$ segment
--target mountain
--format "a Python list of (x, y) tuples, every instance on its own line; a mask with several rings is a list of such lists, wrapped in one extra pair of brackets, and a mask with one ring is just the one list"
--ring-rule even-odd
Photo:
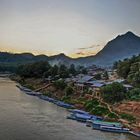
[(78, 60), (82, 62), (80, 63), (91, 65), (89, 64), (94, 64), (102, 66), (111, 66), (115, 61), (124, 59), (133, 56), (131, 55), (136, 55), (140, 54), (140, 37), (137, 36), (133, 33), (129, 31), (125, 34), (117, 36), (116, 38), (108, 42), (103, 49), (94, 56), (90, 56), (85, 58), (83, 58), (80, 60)]
[(51, 56), (50, 57), (45, 55), (36, 55), (36, 56), (30, 53), (26, 53), (16, 54), (5, 52), (0, 52), (0, 68), (2, 68), (5, 66), (11, 67), (12, 65), (16, 66), (20, 64), (31, 63), (31, 62), (42, 61), (49, 61), (52, 65), (57, 64), (63, 63), (67, 65), (69, 64), (84, 65), (88, 66), (94, 64), (100, 66), (111, 66), (115, 61), (130, 57), (133, 55), (135, 55), (140, 54), (140, 37), (137, 36), (133, 33), (129, 31), (125, 34), (117, 36), (116, 38), (108, 42), (103, 49), (94, 56), (90, 56), (81, 58), (71, 58), (62, 53), (57, 55)]
[(20, 53), (22, 54), (14, 53), (16, 54), (5, 52), (0, 52), (0, 63), (11, 63), (9, 62), (14, 63), (25, 63), (35, 61), (40, 61), (47, 60), (48, 57), (44, 55), (40, 55), (36, 56), (30, 53)]

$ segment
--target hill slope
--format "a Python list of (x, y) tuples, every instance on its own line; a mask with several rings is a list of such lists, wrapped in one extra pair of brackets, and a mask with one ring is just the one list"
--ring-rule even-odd
[(130, 57), (133, 55), (136, 55), (140, 53), (140, 37), (137, 36), (131, 32), (127, 32), (126, 34), (117, 36), (116, 38), (106, 44), (106, 46), (98, 53), (94, 56), (92, 56), (81, 59), (81, 62), (88, 64), (92, 64), (93, 63), (97, 65), (108, 66), (108, 65), (112, 65), (114, 61), (115, 61)]

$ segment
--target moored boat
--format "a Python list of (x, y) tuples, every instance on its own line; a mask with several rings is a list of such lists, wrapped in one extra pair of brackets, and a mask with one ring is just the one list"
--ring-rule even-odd
[(140, 137), (140, 133), (132, 132), (134, 131), (129, 131), (129, 134), (131, 134), (135, 136)]
[(66, 109), (74, 108), (74, 106), (70, 104), (62, 102), (63, 101), (57, 101), (55, 104), (61, 107), (68, 108)]
[(24, 92), (27, 94), (33, 96), (40, 96), (42, 94), (37, 92), (32, 91), (30, 92)]
[(30, 92), (33, 91), (25, 87), (20, 85), (16, 85), (19, 89), (25, 92)]
[(40, 96), (41, 94), (42, 93), (32, 91), (32, 90), (20, 85), (16, 85), (20, 90), (29, 95), (34, 96)]
[(130, 130), (128, 128), (118, 127), (112, 126), (114, 127), (108, 126), (100, 126), (100, 130), (103, 131), (111, 132), (122, 133), (129, 133)]
[(41, 98), (39, 99), (45, 100), (49, 102), (52, 102), (53, 103), (58, 101), (45, 95), (42, 95), (38, 97)]
[(92, 116), (91, 115), (83, 114), (77, 114), (79, 113), (75, 114), (77, 122), (78, 121), (85, 122), (89, 119), (91, 119)]
[(92, 117), (90, 119), (86, 120), (86, 126), (91, 127), (92, 127), (93, 121), (103, 121), (103, 117), (92, 115)]
[(87, 114), (83, 114), (75, 113), (71, 113), (68, 117), (67, 115), (67, 119), (69, 119), (76, 120), (81, 122), (85, 122), (92, 117), (91, 115)]
[(70, 109), (69, 112), (73, 113), (84, 114), (89, 115), (89, 113), (85, 111), (77, 109)]
[(120, 123), (116, 122), (109, 122), (103, 121), (93, 120), (92, 123), (92, 127), (93, 129), (97, 129), (98, 130), (99, 128), (99, 131), (101, 126), (114, 127), (121, 128), (124, 126)]

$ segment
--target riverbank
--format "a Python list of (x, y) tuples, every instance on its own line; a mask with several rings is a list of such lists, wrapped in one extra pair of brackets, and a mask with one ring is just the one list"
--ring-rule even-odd
[[(75, 105), (76, 108), (82, 109), (86, 111), (89, 111), (89, 108), (91, 103), (94, 104), (93, 108), (96, 108), (92, 111), (94, 112), (89, 112), (92, 114), (101, 116), (105, 117), (106, 120), (111, 121), (118, 121), (122, 123), (126, 126), (130, 128), (130, 129), (135, 131), (136, 132), (140, 133), (140, 128), (138, 124), (139, 124), (139, 120), (136, 115), (136, 121), (131, 121), (131, 119), (127, 120), (126, 121), (127, 117), (123, 118), (119, 118), (108, 109), (106, 105), (102, 103), (96, 98), (92, 97), (92, 100), (90, 96), (91, 95), (86, 95), (82, 96), (78, 93), (74, 92), (72, 95), (68, 96), (66, 96), (66, 94), (64, 90), (61, 90), (59, 89), (54, 85), (53, 84), (47, 88), (42, 88), (41, 92), (45, 95), (46, 95), (53, 98)], [(49, 83), (47, 83), (42, 79), (31, 78), (23, 79), (17, 76), (14, 76), (10, 78), (14, 80), (15, 80), (20, 83), (20, 84), (29, 88), (33, 90), (40, 89)], [(127, 113), (132, 115), (135, 113), (130, 113), (132, 112), (130, 109), (130, 112), (126, 112), (125, 111), (120, 109), (118, 112), (119, 106), (115, 105), (113, 106), (112, 107), (114, 112), (115, 109), (115, 114), (117, 111), (119, 115), (122, 114)], [(123, 103), (120, 103), (120, 105), (123, 105)]]

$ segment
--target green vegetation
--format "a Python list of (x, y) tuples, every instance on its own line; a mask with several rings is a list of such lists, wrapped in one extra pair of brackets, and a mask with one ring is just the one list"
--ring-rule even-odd
[(103, 87), (101, 89), (101, 95), (105, 101), (109, 103), (113, 103), (121, 101), (125, 98), (126, 91), (122, 84), (120, 83), (115, 82), (111, 84)]
[(136, 88), (129, 90), (126, 95), (126, 99), (131, 100), (140, 100), (140, 89), (139, 88)]
[(67, 103), (71, 103), (71, 97), (69, 96), (64, 96), (60, 99), (63, 101)]
[(124, 119), (125, 119), (132, 123), (136, 121), (136, 118), (129, 114), (124, 113), (120, 114), (121, 118)]
[(6, 62), (4, 63), (5, 62), (1, 63), (0, 61), (0, 72), (14, 72), (12, 73), (16, 72), (17, 68), (19, 64), (15, 63), (11, 63), (13, 62), (9, 63)]
[(47, 91), (48, 92), (43, 92), (43, 95), (50, 97), (52, 97), (52, 93)]
[(69, 86), (68, 86), (65, 88), (66, 96), (69, 96), (73, 94), (74, 92), (74, 91), (73, 87)]
[(102, 76), (104, 76), (102, 77), (106, 80), (110, 79), (109, 78), (107, 71), (105, 71)]
[(112, 118), (116, 119), (118, 117), (113, 113), (111, 113), (107, 107), (100, 104), (100, 102), (96, 99), (91, 99), (93, 100), (86, 101), (84, 105), (85, 109), (90, 112), (96, 115), (101, 116), (109, 116), (107, 117)]
[(95, 107), (99, 105), (99, 103), (97, 99), (91, 99), (93, 100), (86, 101), (84, 105), (86, 110), (90, 111), (88, 112), (92, 111), (93, 108), (97, 108)]
[(64, 90), (65, 89), (67, 85), (64, 81), (65, 80), (58, 80), (54, 82), (54, 84), (57, 89)]
[(98, 115), (99, 116), (104, 116), (110, 113), (110, 112), (107, 107), (99, 105), (97, 107), (93, 108), (91, 112), (94, 114)]
[(34, 63), (22, 65), (18, 67), (17, 74), (21, 76), (22, 77), (28, 78), (33, 77), (39, 78), (43, 76), (45, 72), (49, 70), (51, 67), (48, 62), (36, 62)]
[(109, 117), (107, 118), (118, 119), (118, 116), (114, 113), (110, 113), (107, 115)]
[(140, 87), (140, 55), (136, 56), (131, 57), (133, 58), (127, 59), (122, 60), (124, 61), (119, 61), (114, 63), (114, 69), (118, 69), (117, 70), (118, 75), (126, 79), (128, 79), (126, 80), (134, 86), (139, 87)]
[(139, 100), (140, 98), (140, 55), (136, 56), (131, 57), (133, 58), (127, 59), (122, 60), (124, 61), (119, 61), (114, 63), (114, 69), (116, 69), (119, 76), (120, 76), (126, 79), (127, 81), (128, 82), (134, 86), (134, 88), (128, 91), (126, 95), (126, 99), (131, 100)]
[(99, 73), (95, 75), (94, 74), (94, 78), (97, 80), (101, 80), (101, 74)]
[(56, 65), (52, 66), (47, 62), (46, 61), (42, 61), (40, 62), (36, 62), (28, 64), (26, 64), (19, 66), (17, 70), (17, 74), (21, 76), (21, 77), (28, 78), (34, 77), (37, 78), (46, 78), (50, 77), (51, 79), (56, 80), (62, 78), (67, 78), (71, 76), (73, 76), (80, 72), (81, 71), (76, 70), (75, 66), (73, 64), (68, 67), (67, 67), (63, 64), (59, 66)]

